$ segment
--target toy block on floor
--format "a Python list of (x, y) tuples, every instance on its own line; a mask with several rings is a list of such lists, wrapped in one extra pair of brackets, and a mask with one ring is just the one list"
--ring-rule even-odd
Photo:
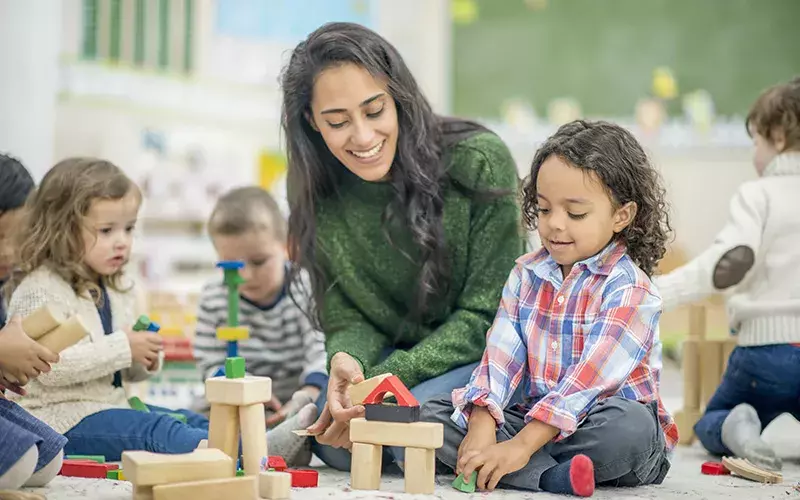
[(246, 406), (258, 403), (266, 403), (272, 398), (271, 389), (272, 386), (270, 377), (266, 377), (246, 376), (248, 377), (237, 379), (230, 379), (222, 377), (216, 377), (207, 379), (205, 384), (206, 390), (206, 400), (211, 404), (222, 404), (238, 406)]
[(22, 326), (27, 335), (35, 340), (41, 337), (59, 326), (69, 318), (65, 307), (54, 303), (44, 305), (27, 316), (22, 321)]
[(276, 471), (264, 471), (259, 474), (259, 496), (264, 499), (271, 500), (285, 500), (290, 498), (292, 482), (292, 477), (289, 473)]
[(364, 443), (353, 443), (351, 451), (352, 455), (351, 468), (351, 488), (355, 490), (379, 490), (381, 482), (382, 456), (383, 446)]
[(434, 493), (435, 485), (435, 450), (429, 449), (406, 447), (405, 452), (404, 472), (405, 480), (404, 492), (412, 494), (425, 494), (430, 495)]
[(474, 493), (476, 489), (477, 472), (473, 472), (470, 476), (469, 481), (464, 481), (463, 474), (459, 474), (455, 479), (452, 484), (452, 486), (460, 491), (468, 493)]
[(123, 468), (129, 480), (138, 487), (149, 486), (181, 482), (228, 478), (233, 476), (233, 460), (222, 451), (214, 448), (198, 449), (186, 454), (159, 454), (143, 451), (127, 451), (122, 454)]
[(385, 394), (390, 392), (395, 396), (398, 406), (419, 406), (419, 402), (415, 398), (408, 389), (397, 376), (391, 375), (382, 380), (364, 399), (362, 404), (382, 404)]
[(212, 404), (210, 410), (209, 422), (208, 447), (220, 450), (231, 458), (230, 468), (232, 473), (235, 471), (239, 448), (239, 415), (237, 406), (216, 404)]
[(287, 469), (285, 472), (291, 475), (291, 487), (309, 488), (318, 486), (318, 471), (311, 469)]
[(245, 474), (249, 476), (256, 476), (262, 471), (261, 464), (268, 462), (268, 455), (266, 435), (265, 408), (263, 403), (257, 403), (250, 406), (238, 406), (240, 430), (242, 446), (242, 461)]
[(102, 464), (106, 462), (105, 456), (99, 455), (69, 455), (65, 457), (65, 460), (76, 461), (89, 461)]
[(221, 499), (240, 500), (258, 500), (256, 477), (238, 477), (166, 484), (154, 486), (153, 491), (154, 500), (217, 500)]
[(234, 341), (245, 340), (249, 338), (249, 328), (244, 326), (219, 326), (216, 331), (216, 338), (223, 341)]
[(107, 475), (108, 470), (113, 470), (106, 466), (106, 464), (100, 464), (92, 461), (70, 460), (64, 460), (61, 468), (59, 474), (66, 477), (97, 478), (105, 479)]
[(288, 468), (284, 458), (281, 456), (269, 456), (268, 459), (267, 468), (272, 469), (279, 472), (284, 471)]
[(723, 457), (722, 463), (732, 474), (754, 481), (762, 483), (773, 484), (779, 483), (783, 481), (782, 473), (772, 472), (754, 465), (750, 461), (746, 459), (727, 457)]
[(418, 422), (420, 419), (420, 406), (401, 406), (383, 403), (384, 404), (365, 404), (365, 414), (364, 418), (369, 421), (381, 421), (388, 422), (409, 423)]
[(132, 496), (133, 500), (152, 500), (154, 499), (152, 486), (141, 486), (133, 485), (132, 492)]
[(226, 378), (231, 379), (240, 379), (245, 377), (245, 359), (241, 357), (231, 357), (225, 359), (225, 374)]
[(129, 397), (128, 402), (132, 409), (143, 412), (150, 412), (149, 408), (142, 401), (139, 397), (134, 396), (130, 398)]
[(106, 479), (116, 480), (120, 480), (119, 476), (120, 476), (121, 471), (119, 470), (108, 470), (106, 474)]
[(386, 373), (367, 379), (360, 383), (349, 386), (347, 391), (352, 405), (362, 404), (365, 398), (386, 378), (393, 375), (390, 373)]
[(89, 334), (89, 329), (81, 316), (76, 314), (68, 319), (60, 325), (37, 340), (39, 344), (49, 349), (55, 353), (59, 353), (77, 343)]
[(363, 443), (376, 444), (384, 446), (415, 447), (413, 448), (436, 449), (443, 445), (443, 424), (428, 422), (418, 422), (407, 424), (390, 422), (368, 421), (363, 418), (355, 418), (350, 421), (350, 440), (354, 443)]

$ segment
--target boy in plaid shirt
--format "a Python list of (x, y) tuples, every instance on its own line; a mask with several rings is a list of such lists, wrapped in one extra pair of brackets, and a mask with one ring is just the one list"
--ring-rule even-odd
[[(523, 192), (523, 214), (530, 229), (537, 228), (544, 247), (540, 251), (520, 257), (506, 284), (495, 321), (487, 336), (487, 347), (467, 386), (454, 391), (451, 397), (430, 401), (423, 406), (423, 419), (445, 424), (445, 445), (436, 452), (440, 462), (467, 477), (477, 470), (477, 487), (492, 490), (498, 485), (591, 497), (596, 484), (626, 486), (661, 483), (669, 469), (667, 454), (677, 442), (677, 429), (659, 398), (660, 344), (657, 331), (662, 302), (649, 277), (664, 252), (669, 226), (660, 179), (635, 138), (621, 127), (607, 123), (576, 121), (562, 127), (538, 150)], [(509, 405), (521, 382), (524, 397), (522, 405)]]

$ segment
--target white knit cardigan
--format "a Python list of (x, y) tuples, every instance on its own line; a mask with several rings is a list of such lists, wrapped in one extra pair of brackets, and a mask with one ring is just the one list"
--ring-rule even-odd
[(113, 387), (113, 374), (121, 369), (124, 382), (138, 382), (148, 378), (156, 371), (148, 372), (141, 364), (133, 362), (129, 343), (125, 330), (133, 326), (135, 319), (135, 299), (133, 291), (121, 293), (110, 288), (107, 290), (111, 308), (114, 332), (105, 336), (100, 316), (95, 304), (90, 298), (78, 296), (64, 279), (45, 266), (36, 270), (26, 277), (13, 293), (9, 303), (9, 317), (15, 315), (26, 316), (45, 304), (56, 303), (65, 307), (69, 314), (80, 314), (90, 332), (83, 340), (61, 352), (59, 362), (52, 365), (52, 370), (31, 381), (26, 387), (27, 396), (8, 395), (31, 413), (60, 433), (65, 433), (87, 416), (103, 410), (115, 408), (129, 408), (124, 388)]

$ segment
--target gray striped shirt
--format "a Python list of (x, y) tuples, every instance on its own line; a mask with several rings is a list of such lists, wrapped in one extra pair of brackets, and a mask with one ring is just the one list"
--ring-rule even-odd
[[(312, 385), (324, 389), (327, 382), (325, 342), (324, 335), (313, 327), (303, 311), (309, 306), (302, 286), (308, 286), (308, 276), (303, 272), (291, 286), (300, 307), (295, 303), (285, 287), (282, 296), (270, 307), (260, 307), (242, 297), (240, 301), (239, 324), (249, 328), (249, 339), (239, 342), (239, 355), (245, 358), (247, 374), (272, 377), (272, 393), (283, 403), (289, 401), (293, 393), (303, 385)], [(194, 349), (197, 366), (205, 378), (212, 376), (224, 363), (227, 353), (227, 343), (216, 338), (216, 328), (227, 324), (227, 288), (220, 278), (205, 285), (200, 298)]]

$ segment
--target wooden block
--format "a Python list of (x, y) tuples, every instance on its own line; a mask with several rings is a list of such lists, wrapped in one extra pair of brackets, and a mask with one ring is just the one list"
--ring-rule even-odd
[(255, 477), (239, 477), (235, 478), (216, 479), (158, 485), (153, 488), (154, 500), (217, 500), (221, 499), (240, 500), (258, 500), (257, 489)]
[(238, 357), (232, 357), (226, 358), (225, 363), (225, 374), (226, 378), (231, 379), (237, 379), (244, 378), (246, 369), (245, 359), (237, 356)]
[(133, 485), (133, 492), (132, 496), (133, 500), (154, 500), (153, 490), (153, 486), (141, 486)]
[[(242, 451), (242, 466), (247, 476), (257, 476), (261, 471), (266, 469), (268, 457), (265, 416), (264, 404), (259, 403), (252, 405), (239, 407), (239, 420), (241, 429)], [(265, 467), (262, 470), (262, 461)]]
[(701, 360), (700, 364), (701, 370), (701, 402), (704, 409), (716, 390), (719, 386), (721, 380), (722, 362), (722, 344), (719, 342), (706, 340), (701, 345)]
[(290, 498), (291, 490), (291, 475), (285, 472), (267, 471), (259, 473), (259, 497), (269, 500), (284, 500)]
[(268, 463), (267, 467), (276, 471), (285, 471), (287, 467), (285, 460), (282, 456), (268, 456)]
[(350, 428), (350, 440), (354, 443), (367, 443), (388, 446), (413, 447), (428, 449), (437, 449), (443, 445), (443, 425), (439, 423), (424, 422), (406, 423), (382, 422), (368, 421), (363, 418), (351, 419)]
[(22, 327), (28, 336), (34, 339), (38, 339), (47, 333), (53, 330), (67, 320), (68, 316), (66, 308), (56, 303), (51, 303), (41, 307), (27, 316), (22, 321)]
[(291, 478), (291, 486), (301, 488), (309, 488), (318, 486), (318, 471), (311, 469), (286, 469), (286, 472), (290, 474)]
[(217, 327), (216, 334), (216, 338), (225, 341), (237, 341), (249, 339), (249, 329), (244, 326), (236, 326), (234, 327), (228, 326)]
[(682, 445), (691, 445), (694, 440), (695, 436), (693, 429), (694, 426), (701, 416), (700, 410), (684, 409), (674, 413), (674, 420), (678, 428), (679, 438), (678, 443)]
[(58, 353), (75, 344), (88, 334), (89, 330), (80, 315), (74, 315), (59, 326), (54, 329), (37, 340), (39, 344), (50, 349), (53, 353)]
[(104, 455), (69, 455), (65, 457), (65, 460), (79, 460), (90, 461), (102, 464), (106, 462)]
[(261, 377), (249, 376), (241, 379), (228, 379), (224, 377), (214, 377), (206, 380), (206, 398), (209, 403), (213, 404), (217, 403), (238, 406), (246, 406), (258, 403), (267, 403), (271, 398), (271, 379), (268, 377)]
[(435, 450), (410, 447), (406, 447), (405, 452), (404, 472), (405, 478), (405, 487), (404, 492), (412, 494), (425, 494), (430, 495), (434, 493), (435, 485)]
[(698, 410), (701, 408), (701, 392), (700, 388), (701, 384), (700, 365), (700, 341), (691, 338), (683, 342), (682, 366), (682, 370), (684, 390), (684, 402), (683, 407), (687, 409)]
[(383, 403), (385, 404), (365, 404), (365, 419), (369, 421), (397, 422), (406, 423), (418, 422), (420, 419), (420, 406), (401, 406)]
[(220, 450), (233, 460), (229, 465), (230, 469), (230, 476), (233, 476), (239, 454), (239, 411), (237, 406), (216, 404), (212, 404), (210, 409), (209, 424), (209, 428), (208, 449), (215, 449)]
[(351, 468), (351, 488), (354, 490), (379, 490), (381, 481), (382, 457), (383, 446), (379, 445), (363, 443), (353, 443), (352, 449)]
[(782, 474), (766, 470), (756, 466), (746, 459), (726, 457), (723, 457), (722, 462), (724, 466), (734, 474), (750, 480), (765, 483), (774, 484), (782, 482)]
[(123, 468), (128, 479), (138, 486), (152, 486), (171, 483), (226, 478), (232, 477), (235, 464), (233, 459), (220, 450), (212, 448), (198, 449), (186, 454), (160, 454), (143, 451), (127, 451), (122, 454)]
[(397, 376), (392, 375), (383, 380), (363, 399), (362, 404), (379, 404), (383, 402), (384, 398), (391, 394), (396, 398), (398, 406), (419, 406), (419, 402)]
[(66, 477), (95, 478), (99, 478), (106, 479), (108, 469), (104, 464), (100, 464), (90, 461), (70, 461), (68, 460), (63, 462), (59, 474)]
[(348, 393), (352, 405), (356, 405), (361, 404), (366, 397), (385, 379), (393, 375), (390, 373), (385, 373), (366, 380), (358, 384), (352, 385), (348, 388)]
[(467, 481), (464, 480), (463, 474), (459, 474), (455, 479), (452, 484), (453, 487), (458, 490), (467, 493), (474, 493), (476, 488), (477, 473), (475, 470), (470, 476), (469, 480)]

